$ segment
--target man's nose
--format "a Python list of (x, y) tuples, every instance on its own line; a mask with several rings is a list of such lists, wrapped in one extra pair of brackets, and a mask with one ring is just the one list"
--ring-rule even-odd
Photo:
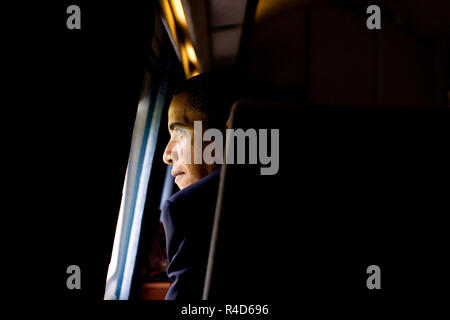
[(163, 154), (163, 161), (167, 164), (173, 164), (173, 163), (176, 159), (176, 155), (174, 151), (174, 141), (170, 140), (168, 143)]

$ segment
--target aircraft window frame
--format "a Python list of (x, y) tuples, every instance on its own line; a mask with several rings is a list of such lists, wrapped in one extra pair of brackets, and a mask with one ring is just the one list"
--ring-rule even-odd
[(107, 275), (104, 298), (106, 300), (125, 300), (129, 299), (139, 242), (142, 220), (147, 194), (148, 183), (155, 158), (155, 151), (158, 141), (158, 135), (167, 92), (168, 76), (166, 72), (151, 72), (146, 69), (143, 91), (137, 110), (130, 151), (130, 155), (126, 172), (120, 209), (114, 239), (113, 249)]

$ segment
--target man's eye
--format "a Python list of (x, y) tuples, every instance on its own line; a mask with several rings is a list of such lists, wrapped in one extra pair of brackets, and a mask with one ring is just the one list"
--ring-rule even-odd
[(174, 134), (176, 138), (182, 138), (184, 135), (184, 131), (181, 129), (178, 128), (174, 130)]

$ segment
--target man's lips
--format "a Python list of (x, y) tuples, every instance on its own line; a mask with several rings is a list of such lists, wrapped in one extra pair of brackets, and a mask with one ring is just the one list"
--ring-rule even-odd
[(172, 171), (171, 173), (174, 178), (175, 178), (175, 183), (177, 179), (185, 175), (185, 172), (181, 171)]

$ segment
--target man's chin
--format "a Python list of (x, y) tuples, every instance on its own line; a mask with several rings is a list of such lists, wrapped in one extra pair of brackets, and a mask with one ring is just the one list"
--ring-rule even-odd
[(178, 184), (177, 185), (180, 190), (181, 190), (185, 188), (186, 186)]
[(186, 174), (184, 173), (175, 177), (175, 181), (174, 181), (177, 186), (181, 189), (182, 189), (189, 185), (186, 180)]
[(181, 190), (191, 185), (200, 179), (193, 179), (183, 174), (184, 175), (179, 176), (175, 179), (175, 183), (179, 188)]
[(179, 188), (181, 190), (193, 184), (196, 181), (192, 181), (186, 177), (182, 177), (182, 178), (175, 182)]

